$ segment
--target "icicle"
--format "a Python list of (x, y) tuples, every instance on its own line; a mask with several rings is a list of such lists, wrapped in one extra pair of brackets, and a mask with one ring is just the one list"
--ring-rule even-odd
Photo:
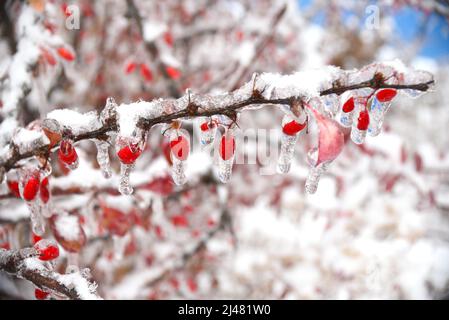
[(38, 194), (40, 187), (40, 174), (39, 170), (27, 168), (28, 169), (23, 169), (20, 178), (19, 186), (19, 190), (21, 197), (25, 200), (28, 207), (30, 211), (31, 225), (33, 232), (41, 237), (45, 232), (45, 221), (43, 218), (41, 211), (41, 207), (39, 201)]
[(51, 164), (48, 162), (45, 168), (41, 169), (40, 173), (41, 177), (39, 196), (39, 199), (41, 207), (41, 212), (44, 218), (48, 218), (52, 215), (50, 203), (51, 195), (51, 190), (50, 185), (49, 178), (51, 174), (52, 170)]
[(217, 129), (217, 120), (213, 119), (203, 119), (205, 120), (201, 121), (200, 128), (200, 141), (202, 146), (211, 145), (214, 141)]
[(219, 178), (221, 182), (226, 183), (230, 180), (232, 172), (232, 168), (234, 159), (235, 151), (235, 139), (231, 130), (227, 130), (221, 138), (219, 148), (219, 165), (218, 172)]
[(278, 168), (281, 173), (286, 173), (290, 170), (291, 162), (293, 158), (294, 154), (295, 145), (298, 139), (300, 133), (306, 126), (306, 116), (304, 112), (302, 119), (297, 121), (292, 117), (288, 115), (285, 115), (282, 121), (282, 127), (281, 148), (280, 155), (278, 161)]
[(353, 122), (354, 108), (355, 110), (354, 98), (350, 92), (346, 91), (340, 98), (340, 103), (341, 107), (339, 121), (340, 124), (345, 127), (351, 127)]
[(133, 189), (131, 185), (130, 184), (130, 174), (134, 168), (134, 164), (123, 164), (122, 162), (121, 166), (119, 188), (119, 192), (124, 195), (129, 195), (133, 193)]
[(351, 139), (354, 143), (358, 144), (362, 144), (365, 140), (368, 127), (369, 126), (370, 118), (368, 111), (364, 107), (360, 112), (358, 117), (356, 121), (353, 122), (353, 124), (351, 132)]
[(319, 181), (321, 176), (328, 168), (330, 161), (317, 164), (318, 154), (318, 149), (314, 147), (308, 154), (308, 161), (311, 166), (310, 170), (305, 183), (305, 188), (306, 192), (310, 194), (314, 194), (317, 190)]
[(112, 176), (112, 171), (110, 166), (109, 151), (109, 144), (107, 141), (101, 140), (95, 140), (95, 144), (97, 149), (97, 161), (100, 167), (102, 173), (105, 178), (108, 179)]
[(78, 156), (76, 150), (73, 145), (73, 141), (70, 139), (65, 138), (61, 142), (59, 148), (58, 155), (59, 159), (63, 162), (65, 166), (71, 170), (76, 170), (74, 169), (78, 168), (79, 163)]
[(67, 262), (66, 271), (65, 269), (66, 274), (74, 273), (79, 271), (79, 253), (77, 252), (68, 252), (67, 255)]
[(119, 186), (119, 192), (124, 195), (129, 195), (133, 192), (133, 188), (130, 186), (130, 182), (129, 180), (131, 171), (134, 167), (134, 163), (139, 156), (142, 152), (144, 147), (144, 139), (117, 136), (116, 141), (116, 146), (117, 154), (121, 162), (121, 176)]
[(173, 164), (172, 167), (172, 177), (175, 184), (180, 185), (184, 184), (186, 182), (185, 169), (185, 164), (189, 154), (190, 150), (190, 144), (189, 139), (188, 132), (184, 130), (174, 130), (171, 134), (170, 141), (171, 159)]

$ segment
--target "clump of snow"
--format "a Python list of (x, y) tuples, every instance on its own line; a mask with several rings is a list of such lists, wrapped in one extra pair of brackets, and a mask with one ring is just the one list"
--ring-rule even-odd
[(78, 216), (74, 215), (67, 215), (63, 214), (65, 215), (59, 215), (55, 221), (55, 226), (58, 232), (64, 239), (69, 240), (78, 240), (80, 236), (80, 227), (79, 220)]
[(60, 125), (71, 129), (73, 134), (78, 134), (83, 133), (101, 128), (101, 124), (98, 116), (95, 112), (81, 113), (73, 110), (67, 109), (57, 109), (47, 114), (47, 119), (53, 119), (59, 122)]

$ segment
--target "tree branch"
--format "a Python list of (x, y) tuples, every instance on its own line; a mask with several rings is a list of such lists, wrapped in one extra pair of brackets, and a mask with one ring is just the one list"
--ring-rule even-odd
[(45, 290), (61, 294), (73, 300), (96, 299), (101, 299), (96, 292), (96, 286), (78, 273), (75, 273), (63, 275), (45, 268), (43, 264), (36, 258), (38, 254), (34, 248), (25, 248), (18, 250), (10, 250), (0, 249), (0, 269), (8, 273), (27, 280), (31, 282), (36, 286)]
[[(169, 99), (159, 99), (158, 103), (169, 106), (178, 101), (186, 106), (180, 110), (170, 113), (164, 113), (158, 116), (146, 118), (140, 117), (137, 126), (147, 132), (155, 124), (169, 123), (176, 120), (200, 117), (209, 117), (215, 115), (225, 115), (232, 119), (238, 111), (248, 106), (263, 105), (287, 105), (291, 106), (295, 103), (305, 98), (293, 95), (283, 98), (265, 98), (261, 93), (260, 89), (254, 88), (252, 94), (247, 98), (237, 101), (232, 100), (229, 104), (221, 103), (218, 107), (204, 109), (200, 106), (196, 105), (190, 101), (186, 103), (187, 97), (182, 97), (177, 100)], [(330, 88), (320, 91), (318, 96), (324, 96), (333, 94), (340, 95), (347, 91), (365, 88), (379, 89), (386, 88), (393, 88), (399, 90), (407, 89), (426, 92), (434, 84), (434, 80), (421, 83), (411, 84), (388, 84), (375, 76), (370, 80), (350, 85), (334, 85)], [(40, 156), (47, 157), (49, 153), (49, 145), (44, 145), (28, 152), (13, 152), (5, 159), (0, 162), (0, 171), (7, 172), (11, 169), (17, 167), (17, 163), (22, 160), (35, 156)], [(90, 139), (104, 139), (107, 133), (113, 131), (117, 131), (118, 125), (116, 121), (107, 121), (102, 127), (72, 136), (75, 142)], [(212, 98), (213, 96), (207, 94), (203, 95), (198, 94), (194, 96), (198, 99), (205, 100)], [(232, 93), (225, 95), (220, 95), (220, 99), (224, 101), (227, 96), (231, 97)]]

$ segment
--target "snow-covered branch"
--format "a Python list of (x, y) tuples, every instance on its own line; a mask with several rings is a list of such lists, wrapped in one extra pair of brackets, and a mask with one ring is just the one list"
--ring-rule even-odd
[(38, 254), (36, 250), (32, 248), (24, 248), (19, 250), (10, 250), (0, 249), (0, 270), (4, 270), (8, 273), (27, 280), (31, 282), (38, 287), (52, 292), (57, 295), (63, 295), (70, 299), (78, 300), (93, 299), (100, 299), (96, 292), (96, 285), (90, 282), (78, 272), (75, 273), (62, 275), (56, 272), (49, 270), (42, 262), (37, 259)]
[[(412, 96), (416, 96), (429, 90), (434, 83), (433, 76), (428, 73), (406, 69), (399, 61), (393, 63), (374, 63), (360, 70), (345, 71), (334, 67), (328, 67), (322, 70), (315, 70), (300, 72), (290, 75), (284, 75), (265, 73), (258, 75), (254, 75), (252, 80), (233, 92), (217, 94), (194, 94), (189, 91), (182, 97), (178, 99), (157, 99), (150, 102), (143, 101), (129, 104), (122, 104), (118, 106), (109, 105), (103, 112), (109, 114), (105, 119), (92, 112), (81, 114), (73, 110), (63, 109), (55, 110), (47, 115), (47, 119), (54, 119), (60, 126), (71, 130), (70, 138), (75, 142), (88, 139), (106, 140), (109, 132), (116, 132), (121, 136), (131, 137), (139, 130), (147, 131), (154, 126), (158, 124), (170, 123), (177, 120), (221, 115), (225, 116), (233, 122), (237, 121), (237, 113), (249, 108), (260, 107), (267, 105), (288, 106), (295, 114), (306, 104), (330, 95), (335, 100), (346, 91), (357, 92), (363, 89), (369, 89), (368, 93), (361, 93), (370, 96), (376, 90), (386, 88), (401, 90)], [(37, 137), (30, 139), (30, 134), (24, 134), (28, 139), (23, 147), (19, 145), (21, 139), (13, 139), (13, 143), (1, 155), (0, 170), (3, 174), (13, 168), (17, 167), (19, 161), (35, 156), (48, 158), (50, 151), (50, 144), (44, 135), (36, 133)]]

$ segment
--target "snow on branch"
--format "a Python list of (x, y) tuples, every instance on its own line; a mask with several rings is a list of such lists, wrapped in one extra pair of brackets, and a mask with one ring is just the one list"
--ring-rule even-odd
[[(238, 112), (270, 105), (287, 106), (295, 113), (298, 108), (329, 95), (338, 106), (339, 95), (349, 91), (365, 97), (372, 95), (377, 89), (390, 88), (403, 91), (407, 96), (416, 97), (430, 89), (434, 83), (433, 77), (429, 72), (410, 70), (398, 61), (385, 63), (374, 63), (359, 70), (346, 71), (335, 67), (299, 72), (289, 75), (266, 73), (254, 75), (252, 80), (233, 92), (214, 94), (196, 94), (189, 91), (183, 96), (177, 99), (157, 99), (149, 102), (143, 101), (116, 106), (111, 98), (101, 115), (91, 112), (83, 114), (67, 109), (54, 110), (47, 115), (47, 119), (55, 120), (60, 128), (70, 128), (70, 139), (75, 142), (88, 139), (106, 140), (112, 131), (123, 137), (131, 137), (139, 130), (146, 132), (154, 125), (168, 123), (178, 120), (219, 115), (225, 116), (232, 121), (236, 121)], [(20, 141), (16, 139), (0, 153), (0, 170), (3, 174), (18, 166), (19, 161), (35, 156), (48, 157), (50, 151), (49, 147), (57, 146), (59, 139), (54, 145), (44, 141), (41, 136), (35, 140)], [(29, 147), (16, 147), (22, 143)]]
[(86, 300), (101, 299), (96, 292), (96, 285), (90, 282), (78, 272), (63, 275), (53, 271), (46, 267), (45, 264), (37, 259), (38, 253), (34, 248), (25, 248), (18, 250), (10, 250), (0, 249), (0, 269), (8, 273), (27, 280), (31, 282), (39, 288), (52, 292), (57, 295), (63, 295), (68, 298), (76, 300)]

